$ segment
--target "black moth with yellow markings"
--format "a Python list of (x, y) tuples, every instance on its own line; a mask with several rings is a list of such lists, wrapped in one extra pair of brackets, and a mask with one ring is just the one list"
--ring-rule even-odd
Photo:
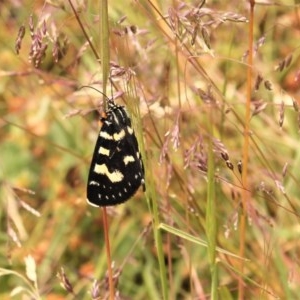
[(87, 199), (88, 203), (94, 206), (107, 206), (116, 205), (124, 202), (134, 195), (142, 183), (144, 186), (144, 169), (143, 164), (139, 150), (138, 143), (131, 124), (131, 121), (124, 106), (116, 105), (112, 100), (108, 99), (107, 102), (108, 108), (103, 117), (99, 118), (102, 124), (96, 144), (92, 160), (88, 178), (87, 191)]

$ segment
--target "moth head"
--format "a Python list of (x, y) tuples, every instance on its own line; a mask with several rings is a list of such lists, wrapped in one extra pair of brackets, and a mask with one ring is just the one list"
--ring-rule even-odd
[(112, 99), (107, 98), (107, 101), (108, 111), (113, 111), (115, 108), (116, 110), (118, 106), (116, 105)]

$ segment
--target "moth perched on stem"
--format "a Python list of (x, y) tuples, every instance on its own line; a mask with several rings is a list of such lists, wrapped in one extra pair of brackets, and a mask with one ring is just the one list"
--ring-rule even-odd
[(130, 118), (124, 106), (116, 105), (113, 100), (107, 99), (107, 110), (100, 119), (102, 126), (99, 133), (94, 152), (88, 177), (87, 192), (87, 199), (88, 203), (94, 206), (107, 206), (116, 205), (124, 202), (134, 195), (142, 183), (144, 186), (144, 168), (136, 137), (132, 127)]

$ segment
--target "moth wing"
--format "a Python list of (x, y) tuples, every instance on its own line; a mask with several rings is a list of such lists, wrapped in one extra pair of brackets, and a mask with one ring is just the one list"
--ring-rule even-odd
[(100, 131), (94, 152), (88, 178), (87, 197), (89, 204), (97, 206), (107, 206), (119, 204), (131, 198), (143, 181), (144, 175), (144, 171), (143, 166), (138, 149), (138, 144), (134, 133), (130, 127), (126, 126), (121, 126), (113, 122), (106, 121), (103, 125)]

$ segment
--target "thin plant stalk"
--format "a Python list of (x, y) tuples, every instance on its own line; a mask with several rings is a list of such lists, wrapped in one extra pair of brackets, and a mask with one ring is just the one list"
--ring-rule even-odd
[(94, 45), (90, 39), (85, 29), (83, 24), (82, 23), (78, 14), (71, 0), (68, 0), (69, 3), (77, 21), (84, 35), (92, 50), (94, 54), (98, 61), (100, 60), (100, 58), (94, 46)]
[[(169, 296), (167, 275), (167, 271), (165, 263), (163, 245), (162, 235), (162, 231), (160, 227), (161, 222), (160, 222), (158, 205), (157, 202), (157, 197), (155, 189), (154, 180), (151, 172), (147, 172), (147, 167), (148, 163), (147, 160), (144, 160), (145, 166), (145, 175), (147, 189), (146, 190), (146, 196), (149, 208), (153, 218), (153, 229), (156, 248), (159, 266), (161, 284), (162, 292), (162, 300), (168, 300)], [(144, 158), (145, 156), (145, 148), (143, 143), (140, 143), (140, 150)]]
[[(144, 158), (145, 171), (146, 191), (145, 195), (146, 195), (148, 206), (153, 218), (153, 225), (152, 223), (157, 254), (159, 267), (162, 292), (162, 299), (166, 300), (170, 299), (169, 294), (168, 284), (167, 271), (164, 254), (164, 245), (162, 237), (162, 231), (160, 227), (161, 224), (159, 216), (159, 210), (157, 202), (158, 197), (156, 193), (153, 175), (151, 172), (148, 172), (151, 168), (146, 158), (145, 152), (145, 146), (142, 137), (142, 132), (139, 132), (139, 128), (142, 126), (137, 126), (137, 133), (136, 131), (138, 137), (140, 150), (143, 158)], [(140, 123), (140, 113), (138, 107), (135, 107), (135, 111), (138, 116), (138, 120), (135, 120), (133, 113), (132, 119), (133, 123), (136, 122)], [(132, 90), (135, 95), (136, 93), (136, 87), (134, 84)], [(136, 98), (133, 94), (132, 98)], [(149, 168), (146, 167), (149, 165)]]
[[(108, 16), (108, 5), (106, 0), (101, 0), (99, 8), (101, 18), (100, 27), (100, 43), (101, 56), (100, 58), (93, 44), (89, 38), (81, 21), (73, 5), (71, 0), (68, 1), (80, 26), (82, 31), (90, 45), (93, 52), (96, 58), (101, 64), (102, 75), (103, 89), (103, 93), (106, 94), (106, 87), (108, 79), (109, 71), (109, 39)], [(107, 212), (105, 206), (102, 211), (103, 211), (103, 218), (105, 241), (106, 247), (106, 251), (108, 270), (109, 283), (110, 299), (113, 300), (114, 298), (114, 290), (113, 275), (111, 265), (111, 258), (109, 236), (109, 229), (107, 217)], [(103, 101), (103, 111), (107, 110), (106, 109), (106, 101)]]
[(104, 206), (102, 210), (103, 214), (103, 220), (104, 232), (106, 249), (107, 265), (108, 269), (108, 273), (109, 291), (109, 295), (110, 295), (109, 299), (112, 300), (114, 299), (114, 286), (113, 277), (112, 266), (110, 249), (109, 232), (109, 227), (108, 222), (106, 206), (105, 208)]
[[(153, 218), (154, 236), (157, 249), (158, 263), (159, 261), (160, 276), (162, 288), (162, 299), (166, 300), (169, 299), (168, 294), (166, 270), (165, 262), (164, 258), (163, 245), (161, 229), (159, 227), (160, 224), (159, 217), (158, 207), (156, 201), (157, 198), (151, 197), (152, 201), (151, 200), (152, 204), (153, 211), (152, 209)], [(151, 196), (155, 195), (156, 194), (150, 192)]]
[[(101, 0), (99, 10), (100, 8), (100, 14), (101, 18), (100, 25), (100, 39), (101, 61), (101, 65), (103, 88), (103, 93), (106, 94), (106, 87), (109, 74), (109, 35), (108, 12), (108, 5), (107, 0)], [(105, 236), (106, 252), (108, 269), (109, 287), (109, 299), (113, 300), (115, 295), (114, 290), (113, 274), (111, 266), (111, 258), (109, 236), (109, 229), (107, 217), (107, 212), (105, 206), (102, 211), (103, 212), (104, 232)], [(106, 111), (106, 101), (103, 101), (103, 110)]]
[[(247, 81), (247, 88), (246, 109), (245, 118), (244, 133), (244, 137), (242, 166), (242, 183), (244, 188), (242, 190), (242, 212), (240, 218), (240, 242), (239, 255), (244, 258), (245, 251), (246, 219), (247, 209), (247, 205), (249, 200), (248, 177), (249, 146), (250, 138), (249, 134), (250, 130), (250, 123), (251, 111), (250, 111), (252, 87), (252, 78), (253, 56), (253, 37), (254, 15), (254, 10), (255, 0), (249, 0), (250, 7), (249, 18), (249, 31), (248, 58)], [(245, 288), (244, 281), (241, 275), (238, 282), (238, 296), (240, 300), (244, 299), (245, 293)], [(242, 275), (244, 270), (244, 263), (245, 262), (241, 261), (239, 271)]]
[(214, 165), (213, 138), (213, 107), (209, 107), (209, 112), (207, 121), (209, 134), (208, 149), (208, 174), (207, 193), (206, 216), (206, 231), (208, 247), (208, 254), (210, 263), (211, 283), (211, 299), (216, 300), (218, 295), (217, 292), (218, 283), (217, 276), (216, 251), (217, 222), (216, 214), (215, 183), (215, 169)]

